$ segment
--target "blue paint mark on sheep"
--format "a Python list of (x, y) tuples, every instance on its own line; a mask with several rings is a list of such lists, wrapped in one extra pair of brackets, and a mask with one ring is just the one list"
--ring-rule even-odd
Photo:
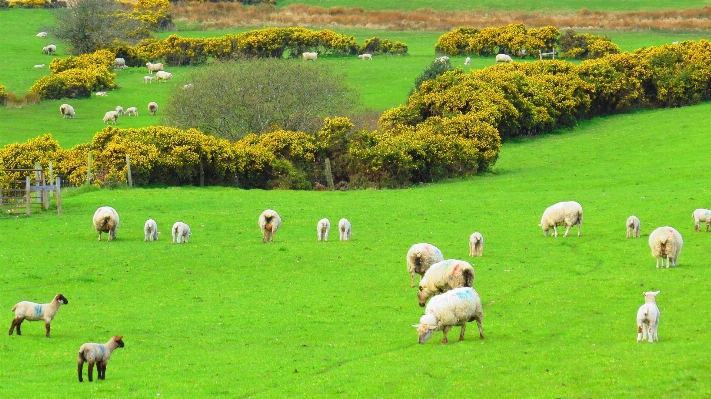
[(35, 312), (35, 315), (38, 317), (42, 316), (42, 305), (40, 304), (36, 304), (34, 308)]
[(458, 297), (462, 300), (471, 299), (474, 297), (471, 291), (469, 290), (464, 290), (456, 293)]
[(105, 349), (104, 345), (99, 345), (99, 348), (101, 352), (102, 356), (103, 359), (103, 355), (105, 354)]

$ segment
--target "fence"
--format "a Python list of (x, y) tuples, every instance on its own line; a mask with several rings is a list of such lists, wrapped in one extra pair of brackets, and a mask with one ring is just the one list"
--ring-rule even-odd
[(18, 172), (22, 174), (26, 174), (25, 178), (20, 180), (5, 180), (0, 187), (0, 205), (5, 205), (19, 208), (24, 207), (27, 215), (31, 215), (31, 206), (38, 205), (45, 210), (49, 208), (49, 198), (52, 193), (56, 198), (58, 215), (62, 215), (61, 194), (61, 177), (55, 177), (55, 184), (48, 184), (45, 178), (44, 170), (36, 164), (36, 167), (31, 169), (3, 169), (7, 173)]

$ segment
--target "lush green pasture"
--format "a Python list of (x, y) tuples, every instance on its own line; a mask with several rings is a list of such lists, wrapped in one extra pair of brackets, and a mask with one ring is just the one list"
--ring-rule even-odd
[[(711, 334), (708, 255), (711, 234), (693, 232), (692, 210), (710, 206), (709, 163), (699, 150), (707, 142), (711, 103), (687, 108), (641, 112), (585, 122), (573, 131), (505, 144), (493, 174), (402, 190), (327, 192), (248, 191), (226, 188), (167, 188), (65, 192), (62, 217), (50, 211), (28, 217), (0, 214), (0, 308), (8, 310), (19, 300), (45, 302), (61, 291), (69, 300), (52, 323), (52, 339), (45, 339), (42, 323), (24, 323), (23, 336), (3, 337), (0, 347), (3, 369), (0, 378), (3, 396), (33, 398), (120, 397), (232, 398), (237, 397), (430, 397), (450, 395), (483, 398), (557, 397), (656, 398), (705, 397), (711, 395), (707, 354)], [(484, 301), (486, 339), (480, 342), (475, 326), (469, 325), (464, 342), (456, 342), (457, 327), (450, 333), (451, 343), (442, 347), (440, 332), (424, 345), (417, 345), (414, 327), (422, 313), (406, 271), (405, 254), (410, 245), (424, 241), (438, 245), (447, 257), (471, 260), (476, 270), (475, 286)], [(104, 342), (118, 333), (127, 345), (113, 354), (105, 381), (78, 384), (75, 363), (77, 347), (86, 341)], [(581, 237), (544, 237), (538, 225), (543, 209), (556, 201), (579, 200), (585, 211)], [(675, 226), (686, 240), (677, 268), (655, 269), (647, 242), (649, 232), (661, 225)], [(662, 290), (657, 299), (662, 313), (658, 344), (636, 343), (635, 316), (645, 290)], [(115, 206), (122, 218), (116, 242), (98, 242), (90, 224), (93, 211), (101, 205)], [(324, 216), (334, 224), (343, 216), (354, 222), (353, 241), (340, 243), (334, 228), (328, 243), (317, 243), (314, 225)], [(256, 218), (264, 208), (275, 208), (284, 219), (274, 244), (262, 244)], [(188, 245), (171, 245), (168, 229), (178, 219), (191, 225), (193, 234)], [(468, 258), (467, 240), (472, 231), (481, 231), (486, 239), (483, 258)], [(642, 239), (625, 239), (624, 221), (633, 213), (642, 219)], [(147, 218), (156, 219), (163, 234), (158, 242), (143, 242), (142, 225)]]

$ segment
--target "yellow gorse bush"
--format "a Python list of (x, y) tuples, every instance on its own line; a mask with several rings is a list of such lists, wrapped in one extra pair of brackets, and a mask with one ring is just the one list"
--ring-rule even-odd
[(43, 99), (53, 99), (68, 98), (89, 97), (92, 91), (111, 89), (115, 87), (115, 74), (109, 70), (114, 65), (115, 53), (109, 50), (99, 50), (91, 54), (86, 54), (76, 57), (71, 56), (65, 59), (55, 58), (50, 64), (51, 74), (41, 78), (30, 88), (30, 92), (36, 93)]

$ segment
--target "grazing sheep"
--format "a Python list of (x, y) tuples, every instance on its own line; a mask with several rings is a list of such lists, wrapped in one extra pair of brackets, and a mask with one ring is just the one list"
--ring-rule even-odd
[(474, 269), (468, 262), (452, 259), (436, 263), (429, 268), (422, 278), (419, 284), (418, 297), (420, 306), (424, 307), (427, 300), (432, 296), (455, 288), (464, 287), (473, 287), (474, 279)]
[(148, 219), (144, 225), (144, 241), (157, 241), (159, 233), (157, 229), (157, 225), (156, 221), (152, 219)]
[(342, 218), (339, 222), (338, 226), (339, 228), (340, 236), (340, 240), (343, 241), (349, 241), (352, 235), (352, 225), (348, 219), (344, 218)]
[(43, 38), (47, 36), (47, 32), (42, 31), (37, 34), (36, 33), (36, 37), (38, 37)]
[(318, 241), (322, 241), (327, 242), (328, 240), (328, 236), (330, 229), (330, 221), (326, 218), (322, 218), (317, 224), (317, 231)]
[(637, 341), (638, 343), (647, 338), (650, 343), (658, 340), (658, 335), (657, 331), (660, 318), (660, 311), (656, 303), (656, 295), (660, 293), (660, 291), (650, 292), (643, 292), (645, 299), (645, 303), (639, 309), (637, 313)]
[(471, 57), (467, 57), (465, 60), (464, 65), (470, 65), (471, 61)]
[(578, 227), (578, 236), (580, 236), (580, 231), (583, 215), (583, 210), (581, 205), (574, 201), (569, 201), (567, 202), (559, 202), (547, 208), (544, 212), (539, 226), (541, 226), (544, 232), (544, 236), (548, 236), (548, 230), (553, 228), (553, 236), (557, 238), (557, 226), (561, 226), (565, 225), (567, 227), (564, 236), (566, 238), (572, 226), (577, 225)]
[(302, 55), (302, 59), (305, 61), (310, 60), (314, 61), (317, 59), (318, 53), (316, 52), (303, 52)]
[(484, 241), (483, 237), (480, 232), (475, 232), (470, 236), (469, 243), (469, 256), (482, 256)]
[(64, 304), (68, 304), (68, 300), (61, 294), (57, 294), (50, 303), (42, 304), (26, 301), (22, 301), (13, 306), (12, 310), (15, 314), (9, 331), (9, 335), (12, 335), (15, 328), (17, 329), (17, 335), (21, 336), (21, 324), (24, 320), (33, 321), (43, 320), (45, 323), (46, 333), (46, 337), (50, 339), (50, 322), (52, 321), (59, 309), (60, 305)]
[(112, 123), (116, 125), (119, 115), (117, 111), (109, 111), (107, 112), (106, 112), (104, 117), (103, 119), (104, 123), (114, 122)]
[(101, 241), (101, 236), (102, 232), (108, 233), (108, 242), (116, 238), (116, 233), (119, 226), (119, 216), (114, 208), (108, 206), (104, 206), (97, 209), (93, 217), (93, 225), (98, 234), (98, 240)]
[(148, 109), (151, 114), (151, 115), (155, 115), (158, 109), (158, 104), (155, 102), (150, 102), (148, 105)]
[(113, 336), (106, 344), (90, 343), (86, 343), (81, 345), (78, 352), (78, 376), (79, 382), (83, 382), (83, 366), (84, 362), (88, 362), (88, 378), (89, 382), (93, 382), (93, 368), (95, 363), (97, 365), (98, 379), (105, 380), (106, 375), (106, 366), (110, 358), (113, 351), (118, 348), (123, 348), (125, 345), (122, 340), (122, 336)]
[(443, 254), (438, 248), (433, 245), (425, 243), (418, 243), (411, 246), (407, 253), (406, 259), (408, 272), (411, 274), (411, 287), (415, 286), (414, 280), (416, 274), (423, 276), (430, 267), (434, 264), (444, 260)]
[(176, 222), (172, 227), (172, 242), (175, 243), (180, 244), (181, 242), (188, 243), (189, 238), (191, 235), (190, 229), (188, 225), (182, 222)]
[(67, 104), (62, 104), (60, 107), (60, 113), (62, 114), (63, 118), (69, 117), (70, 118), (74, 118), (75, 116), (75, 111), (73, 107), (71, 105)]
[(496, 62), (504, 62), (509, 63), (513, 61), (511, 57), (509, 55), (503, 54), (497, 54), (496, 57)]
[(447, 62), (449, 61), (449, 57), (447, 56), (441, 56), (437, 58), (436, 57), (436, 61), (443, 62)]
[(706, 225), (706, 232), (710, 231), (709, 230), (709, 226), (711, 223), (711, 210), (702, 208), (696, 210), (692, 213), (692, 217), (694, 220), (694, 227), (695, 231), (700, 232), (700, 223), (703, 221)]
[(103, 92), (103, 91), (101, 92), (96, 92), (95, 95), (98, 96), (107, 96), (107, 92)]
[(677, 45), (681, 42), (677, 41), (672, 42), (673, 45)]
[(667, 226), (656, 228), (649, 236), (649, 244), (652, 252), (652, 256), (656, 258), (656, 267), (659, 268), (659, 260), (661, 257), (662, 263), (662, 267), (664, 267), (664, 259), (667, 258), (666, 268), (669, 268), (669, 262), (671, 261), (673, 266), (676, 267), (676, 263), (683, 246), (683, 240), (681, 234), (674, 228)]
[(44, 47), (43, 46), (42, 53), (45, 54), (54, 54), (56, 51), (56, 45), (52, 44), (49, 45)]
[(190, 89), (194, 87), (194, 84), (192, 83), (188, 83), (190, 84), (186, 84), (181, 88), (186, 89)]
[(367, 59), (372, 61), (372, 54), (368, 54), (367, 53), (359, 55), (358, 54), (358, 58), (363, 59), (361, 60), (365, 60)]
[(154, 77), (152, 76), (144, 76), (143, 81), (144, 79), (144, 83), (152, 83), (152, 82), (154, 79)]
[(149, 74), (153, 74), (151, 73), (159, 71), (163, 70), (163, 63), (156, 63), (154, 64), (150, 62), (147, 62), (146, 65), (149, 71)]
[(636, 238), (640, 237), (640, 233), (641, 223), (638, 217), (632, 215), (626, 220), (627, 233), (626, 237), (629, 238), (631, 237)]
[(442, 344), (448, 343), (447, 334), (451, 327), (458, 325), (461, 326), (459, 341), (463, 341), (467, 322), (476, 321), (480, 335), (480, 339), (484, 339), (483, 326), (483, 306), (480, 298), (477, 292), (471, 287), (459, 287), (435, 296), (429, 303), (426, 308), (425, 313), (420, 319), (420, 324), (412, 325), (418, 330), (418, 343), (423, 344), (430, 338), (435, 331), (443, 330), (443, 336)]
[(157, 81), (160, 82), (162, 81), (165, 82), (173, 77), (172, 73), (171, 73), (164, 71), (157, 71), (155, 76)]
[(114, 65), (115, 68), (122, 69), (127, 67), (126, 64), (126, 63), (124, 58), (115, 58)]
[(132, 114), (135, 116), (138, 116), (138, 112), (137, 107), (130, 107), (126, 109), (125, 113), (128, 117), (129, 116)]
[(125, 114), (124, 110), (122, 106), (116, 106), (115, 110), (119, 115), (123, 115)]
[(45, 66), (45, 64), (37, 64), (33, 66), (35, 67), (33, 68), (38, 68), (38, 69), (46, 67)]
[(277, 212), (271, 209), (267, 209), (260, 214), (258, 221), (258, 223), (263, 234), (263, 242), (273, 242), (275, 233), (281, 224), (281, 219)]

